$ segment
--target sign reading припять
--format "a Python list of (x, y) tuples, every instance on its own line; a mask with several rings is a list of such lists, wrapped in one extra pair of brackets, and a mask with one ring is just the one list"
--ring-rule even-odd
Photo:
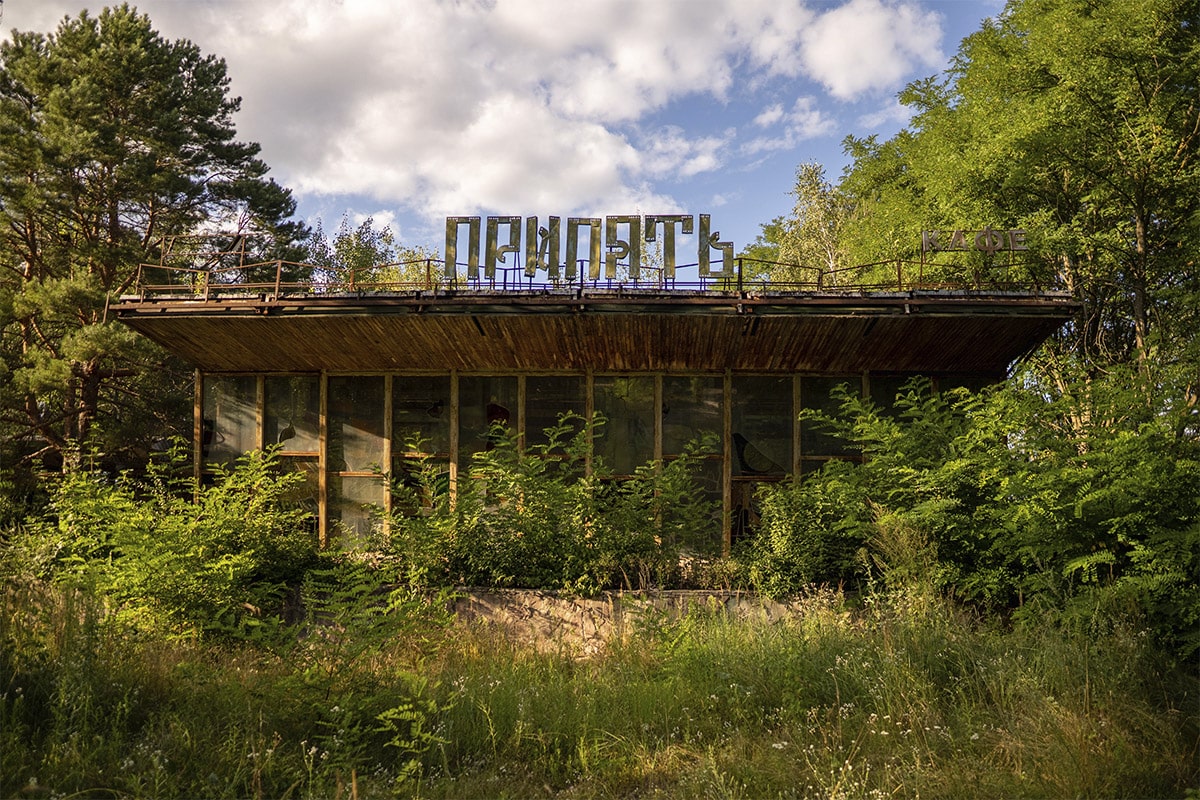
[[(578, 278), (581, 264), (586, 263), (586, 279), (600, 279), (603, 264), (605, 278), (616, 279), (618, 263), (626, 263), (630, 280), (638, 280), (641, 268), (642, 242), (656, 242), (661, 233), (663, 270), (665, 279), (674, 279), (676, 269), (676, 238), (678, 234), (691, 235), (696, 229), (694, 216), (667, 213), (663, 215), (622, 215), (601, 217), (567, 217), (565, 234), (565, 258), (562, 249), (563, 234), (560, 216), (549, 216), (545, 226), (539, 226), (539, 217), (487, 216), (483, 253), (484, 273), (487, 278), (494, 278), (497, 263), (506, 263), (506, 255), (524, 252), (525, 274), (532, 278), (541, 269), (553, 280), (564, 279), (570, 282)], [(446, 218), (445, 259), (447, 277), (455, 277), (458, 266), (460, 228), (467, 227), (467, 277), (477, 279), (479, 272), (482, 216), (455, 216)], [(711, 231), (711, 215), (700, 214), (698, 229), (697, 265), (701, 277), (734, 275), (733, 243), (719, 241), (719, 232)], [(586, 234), (587, 258), (580, 258), (581, 246)], [(720, 254), (719, 266), (715, 265), (711, 255), (714, 249)]]

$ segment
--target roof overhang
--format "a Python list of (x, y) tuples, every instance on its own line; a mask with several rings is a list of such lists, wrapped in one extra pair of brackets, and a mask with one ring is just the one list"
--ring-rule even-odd
[(905, 373), (1003, 375), (1011, 363), (1030, 352), (1069, 318), (1076, 305), (1063, 293), (944, 291), (837, 293), (760, 293), (591, 290), (517, 292), (451, 291), (374, 294), (233, 295), (202, 298), (186, 295), (123, 298), (113, 309), (117, 318), (205, 372), (544, 371), (738, 371), (848, 374), (867, 370)]

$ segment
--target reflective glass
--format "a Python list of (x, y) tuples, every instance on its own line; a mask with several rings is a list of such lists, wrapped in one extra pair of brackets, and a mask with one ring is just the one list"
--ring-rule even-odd
[(265, 400), (264, 434), (267, 445), (279, 444), (285, 452), (302, 452), (315, 453), (319, 450), (320, 400), (319, 379), (315, 376), (269, 376), (264, 380)]
[(717, 457), (721, 452), (721, 436), (723, 429), (723, 379), (718, 376), (665, 376), (663, 380), (663, 457), (683, 454), (688, 444), (708, 433), (715, 437), (712, 441)]
[(304, 476), (304, 480), (293, 488), (283, 502), (298, 506), (313, 514), (308, 523), (315, 529), (317, 523), (319, 488), (319, 462), (317, 457), (289, 456), (283, 456), (279, 462), (281, 470), (299, 472)]
[(395, 488), (392, 499), (393, 511), (409, 514), (434, 507), (436, 504), (448, 501), (450, 484), (450, 465), (448, 460), (405, 457), (397, 457), (393, 459), (392, 484)]
[(253, 376), (204, 376), (203, 382), (202, 425), (202, 459), (204, 463), (230, 463), (245, 453), (257, 449), (257, 379)]
[(450, 424), (451, 412), (449, 376), (395, 376), (393, 380), (393, 453), (413, 452), (448, 456), (450, 447)]
[(595, 411), (606, 420), (598, 430), (594, 443), (594, 452), (615, 475), (630, 475), (639, 466), (654, 459), (654, 378), (647, 376), (598, 376), (594, 379)]
[[(547, 442), (546, 429), (558, 425), (561, 415), (571, 411), (582, 419), (586, 413), (585, 384), (584, 376), (531, 376), (526, 379), (525, 440), (527, 444), (543, 444)], [(559, 440), (571, 439), (569, 434)]]
[(719, 456), (702, 460), (696, 463), (693, 475), (701, 499), (711, 504), (712, 510), (711, 524), (697, 526), (695, 530), (688, 532), (677, 544), (686, 551), (701, 555), (715, 556), (721, 554), (723, 549), (723, 537), (721, 527), (722, 479), (722, 463)]
[(894, 411), (896, 397), (905, 383), (909, 380), (909, 377), (901, 376), (885, 376), (871, 375), (869, 381), (870, 397), (873, 403), (877, 406), (886, 414), (890, 414)]
[(459, 436), (460, 470), (469, 467), (472, 453), (490, 450), (501, 440), (502, 434), (493, 431), (493, 425), (510, 429), (516, 426), (518, 398), (517, 378), (513, 376), (467, 376), (459, 379), (459, 411), (460, 431)]
[[(840, 410), (840, 402), (831, 394), (836, 387), (844, 383), (851, 394), (856, 394), (860, 391), (861, 381), (858, 377), (802, 377), (801, 382), (801, 403), (803, 408), (820, 410), (831, 416), (837, 416)], [(848, 455), (855, 452), (848, 447), (847, 443), (833, 435), (825, 428), (812, 421), (801, 420), (801, 452), (805, 457), (818, 456)]]
[(343, 376), (328, 378), (329, 425), (328, 462), (330, 471), (368, 472), (381, 466), (385, 455), (384, 438), (384, 410), (385, 406), (384, 379), (380, 376)]
[(385, 502), (385, 488), (381, 479), (375, 477), (331, 476), (329, 483), (329, 518), (336, 535), (347, 544), (363, 543), (371, 532), (378, 514), (383, 509)]
[(792, 378), (788, 376), (735, 376), (732, 380), (732, 405), (731, 412), (733, 447), (733, 475), (742, 477), (765, 476), (782, 476), (791, 473), (794, 411), (792, 407)]

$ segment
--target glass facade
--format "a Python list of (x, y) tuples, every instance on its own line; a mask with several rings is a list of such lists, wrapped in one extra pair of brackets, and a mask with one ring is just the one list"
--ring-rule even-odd
[(331, 471), (347, 473), (372, 473), (383, 470), (386, 464), (385, 437), (385, 389), (383, 376), (341, 376), (328, 378), (328, 463)]
[[(800, 404), (802, 408), (820, 411), (830, 416), (837, 416), (841, 403), (836, 392), (841, 387), (850, 395), (861, 395), (862, 376), (844, 377), (803, 377), (801, 381)], [(828, 458), (851, 455), (853, 451), (849, 450), (845, 443), (816, 421), (801, 420), (800, 455), (806, 461), (814, 459), (823, 460)]]
[(450, 376), (396, 376), (392, 380), (392, 481), (401, 494), (392, 498), (393, 510), (414, 514), (431, 507), (435, 501), (449, 496), (450, 480), (452, 416), (453, 403)]
[(732, 381), (731, 430), (733, 449), (733, 475), (739, 478), (782, 478), (791, 472), (793, 435), (793, 379), (789, 376), (734, 376)]
[[(695, 476), (705, 500), (712, 503), (717, 510), (710, 531), (720, 531), (723, 490), (724, 416), (724, 379), (719, 376), (687, 376), (667, 375), (662, 378), (661, 428), (662, 432), (662, 459), (669, 461), (690, 452), (698, 461)], [(680, 543), (697, 552), (714, 551), (712, 536), (708, 531), (696, 531), (690, 541)]]
[(265, 387), (264, 418), (264, 445), (279, 445), (283, 452), (311, 453), (316, 454), (319, 450), (320, 406), (320, 380), (314, 376), (267, 376), (264, 380)]
[(723, 421), (723, 379), (719, 376), (663, 376), (662, 424), (662, 453), (664, 458), (683, 455), (690, 446), (701, 449), (707, 456), (719, 459), (722, 451)]
[(464, 467), (469, 466), (473, 454), (491, 450), (506, 436), (514, 433), (518, 424), (518, 380), (516, 376), (472, 376), (459, 378), (459, 463)]
[(525, 441), (532, 445), (545, 444), (549, 442), (546, 430), (558, 427), (565, 414), (571, 414), (574, 421), (558, 440), (563, 444), (569, 444), (570, 438), (581, 430), (587, 409), (585, 377), (581, 375), (569, 376), (530, 376), (526, 378), (524, 429)]
[[(699, 488), (720, 510), (710, 531), (698, 531), (690, 546), (700, 552), (719, 553), (752, 531), (758, 520), (756, 493), (762, 484), (812, 472), (832, 458), (856, 458), (857, 454), (829, 431), (801, 417), (802, 409), (838, 412), (837, 386), (854, 395), (867, 389), (886, 410), (907, 376), (844, 376), (638, 373), (634, 374), (476, 375), (203, 375), (196, 425), (200, 450), (197, 475), (261, 446), (278, 446), (282, 465), (306, 475), (296, 499), (316, 512), (323, 540), (363, 541), (382, 518), (381, 510), (419, 513), (439, 502), (451, 502), (469, 476), (472, 457), (507, 438), (528, 449), (547, 443), (547, 430), (572, 413), (566, 438), (584, 430), (582, 420), (592, 411), (604, 421), (593, 430), (589, 468), (622, 481), (646, 463), (693, 454)], [(944, 385), (973, 383), (960, 379)]]
[(653, 376), (597, 376), (594, 380), (594, 406), (596, 414), (603, 419), (603, 424), (598, 427), (594, 435), (593, 445), (594, 455), (615, 476), (628, 476), (633, 474), (637, 467), (655, 458), (655, 431), (654, 416), (655, 388)]
[(204, 465), (230, 463), (243, 454), (259, 447), (257, 409), (257, 378), (253, 376), (222, 376), (205, 379), (203, 389), (201, 435), (201, 460)]
[(351, 544), (364, 543), (371, 534), (376, 518), (385, 507), (387, 502), (385, 481), (379, 476), (355, 476), (337, 475), (331, 477), (329, 483), (329, 519), (335, 535), (340, 541)]

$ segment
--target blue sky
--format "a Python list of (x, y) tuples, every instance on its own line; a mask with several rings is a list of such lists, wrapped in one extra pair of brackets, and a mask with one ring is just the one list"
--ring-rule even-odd
[[(761, 224), (789, 211), (795, 165), (817, 160), (835, 180), (845, 163), (840, 144), (847, 135), (891, 137), (907, 120), (895, 97), (907, 82), (943, 72), (963, 38), (1003, 7), (997, 0), (374, 0), (143, 0), (136, 4), (168, 38), (186, 38), (227, 61), (233, 92), (244, 100), (238, 121), (240, 138), (258, 142), (276, 180), (294, 191), (302, 218), (334, 231), (343, 216), (392, 226), (403, 243), (441, 249), (445, 215), (589, 216), (662, 213), (711, 214), (714, 227), (739, 250), (755, 238)], [(3, 29), (51, 31), (64, 16), (104, 7), (84, 0), (9, 0), (3, 3)]]

